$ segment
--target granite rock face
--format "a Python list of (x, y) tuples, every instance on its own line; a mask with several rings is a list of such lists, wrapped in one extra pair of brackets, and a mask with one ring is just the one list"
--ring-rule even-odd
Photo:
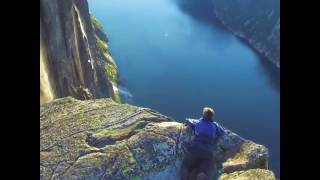
[[(54, 100), (41, 106), (40, 111), (40, 179), (103, 179), (107, 180), (114, 179), (162, 179), (175, 180), (179, 179), (180, 168), (186, 146), (192, 135), (190, 129), (183, 124), (176, 122), (172, 119), (149, 109), (125, 104), (119, 104), (108, 98), (82, 101), (69, 97)], [(216, 148), (213, 153), (216, 160), (215, 179), (232, 179), (236, 176), (247, 177), (243, 179), (255, 179), (266, 176), (272, 177), (273, 173), (267, 170), (268, 152), (265, 147), (244, 139), (228, 130), (226, 134), (218, 140)], [(251, 170), (253, 169), (265, 169), (263, 170)]]
[(111, 57), (110, 53), (105, 50), (102, 53), (98, 45), (96, 37), (100, 37), (103, 41), (107, 40), (101, 31), (94, 28), (89, 14), (88, 4), (86, 0), (40, 0), (40, 104), (48, 102), (56, 98), (70, 96), (80, 99), (85, 99), (105, 97), (113, 97), (114, 90), (111, 86), (111, 80), (105, 67), (107, 63), (105, 56)]
[(253, 0), (212, 0), (213, 5), (215, 14), (220, 21), (230, 30), (237, 36), (243, 39), (249, 43), (253, 48), (266, 57), (271, 61), (276, 64), (276, 66), (280, 67), (280, 0), (259, 0), (261, 1)]
[(194, 18), (198, 19), (206, 23), (220, 25), (232, 32), (236, 36), (243, 40), (260, 54), (262, 55), (272, 62), (278, 67), (280, 67), (280, 0), (175, 0), (182, 11), (190, 15)]

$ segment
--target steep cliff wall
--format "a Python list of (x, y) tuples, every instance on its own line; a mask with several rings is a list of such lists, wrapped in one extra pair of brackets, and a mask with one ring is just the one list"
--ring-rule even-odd
[[(190, 130), (184, 125), (173, 120), (150, 109), (123, 104), (119, 104), (109, 99), (101, 99), (81, 101), (68, 97), (54, 100), (40, 107), (40, 179), (70, 179), (111, 180), (115, 179), (130, 180), (179, 180), (180, 168), (186, 146), (192, 135)], [(237, 179), (245, 179), (252, 180), (256, 179), (275, 180), (274, 174), (268, 170), (268, 150), (263, 146), (242, 138), (227, 129), (225, 135), (219, 138), (213, 153), (216, 165), (213, 171), (214, 179), (228, 180)]]
[[(43, 104), (44, 102), (48, 102), (54, 99), (54, 93), (49, 74), (47, 73), (49, 73), (47, 65), (47, 61), (45, 49), (42, 47), (42, 43), (40, 42), (40, 104)], [(43, 39), (39, 40), (41, 41)]]
[(212, 0), (214, 11), (216, 15), (224, 25), (236, 35), (246, 41), (254, 48), (259, 52), (267, 57), (271, 61), (280, 67), (280, 0)]
[[(97, 43), (97, 39), (107, 40), (101, 33), (96, 34), (89, 13), (88, 4), (86, 0), (40, 0), (40, 90), (40, 104), (50, 101), (55, 98), (69, 96), (79, 99), (87, 99), (105, 97), (117, 97), (116, 86), (114, 78), (109, 76), (110, 74), (117, 75), (114, 60), (111, 69), (104, 68), (109, 64), (107, 60), (112, 58), (109, 52), (105, 49), (101, 50), (102, 49), (98, 46), (102, 44)], [(108, 72), (108, 70), (114, 72), (112, 73)], [(118, 96), (118, 101), (120, 101)]]

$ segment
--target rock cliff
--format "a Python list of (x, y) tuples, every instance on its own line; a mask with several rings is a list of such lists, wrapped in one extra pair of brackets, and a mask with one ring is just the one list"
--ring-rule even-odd
[(40, 104), (47, 102), (59, 97), (72, 96), (78, 99), (87, 99), (105, 97), (111, 97), (115, 100), (120, 101), (117, 91), (116, 84), (117, 68), (107, 48), (107, 39), (101, 26), (96, 19), (89, 16), (88, 4), (86, 0), (40, 0)]
[[(40, 0), (40, 139), (40, 179), (103, 179), (107, 180), (118, 179), (146, 180), (161, 179), (175, 180), (179, 179), (179, 173), (186, 146), (192, 135), (190, 130), (184, 125), (173, 120), (150, 109), (117, 103), (121, 101), (117, 88), (117, 67), (108, 49), (108, 39), (101, 25), (94, 16), (90, 16), (86, 0)], [(268, 170), (268, 150), (263, 146), (242, 138), (234, 133), (228, 130), (226, 134), (218, 140), (216, 148), (213, 152), (216, 164), (214, 171), (215, 179), (275, 179), (273, 173)], [(108, 97), (113, 98), (98, 99), (97, 98)]]
[(275, 64), (280, 68), (280, 0), (200, 0), (175, 0), (182, 11), (200, 20), (217, 25), (222, 25), (227, 29), (232, 32), (238, 37), (243, 40), (259, 53)]
[[(192, 135), (190, 130), (184, 125), (173, 120), (150, 109), (138, 107), (126, 104), (119, 104), (108, 98), (92, 100), (77, 100), (71, 97), (57, 99), (40, 106), (40, 179), (103, 179), (107, 180), (118, 179), (149, 180), (159, 179), (178, 180), (181, 162), (186, 145)], [(226, 134), (218, 140), (216, 148), (213, 152), (216, 164), (214, 171), (215, 179), (227, 180), (232, 179), (276, 179), (271, 171), (267, 170), (268, 150), (263, 146), (242, 138), (234, 133), (228, 130)]]
[(265, 56), (279, 67), (280, 67), (280, 0), (259, 0), (261, 1), (253, 0), (212, 0), (215, 14), (220, 21), (230, 30), (237, 36), (243, 39), (249, 43), (252, 47)]

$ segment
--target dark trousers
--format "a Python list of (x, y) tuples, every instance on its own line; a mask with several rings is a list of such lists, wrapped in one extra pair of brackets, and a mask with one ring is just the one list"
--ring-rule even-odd
[(207, 179), (211, 178), (214, 166), (213, 157), (212, 152), (206, 151), (198, 148), (194, 148), (190, 147), (192, 148), (188, 148), (182, 163), (181, 174), (181, 179), (184, 180), (196, 180), (199, 173), (204, 173), (207, 177)]

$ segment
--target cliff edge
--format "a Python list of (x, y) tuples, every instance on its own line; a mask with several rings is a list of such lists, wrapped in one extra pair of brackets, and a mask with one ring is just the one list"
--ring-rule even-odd
[[(118, 104), (111, 99), (79, 100), (69, 97), (57, 99), (40, 106), (40, 179), (103, 179), (107, 180), (114, 179), (142, 179), (146, 180), (159, 179), (178, 180), (186, 143), (191, 139), (191, 132), (186, 126), (173, 120), (150, 109), (138, 107), (126, 104)], [(216, 166), (214, 170), (216, 179), (226, 180), (231, 179), (276, 179), (271, 171), (267, 170), (268, 150), (263, 146), (242, 138), (236, 134), (228, 130), (226, 134), (218, 140), (216, 148), (213, 152), (215, 158)]]

